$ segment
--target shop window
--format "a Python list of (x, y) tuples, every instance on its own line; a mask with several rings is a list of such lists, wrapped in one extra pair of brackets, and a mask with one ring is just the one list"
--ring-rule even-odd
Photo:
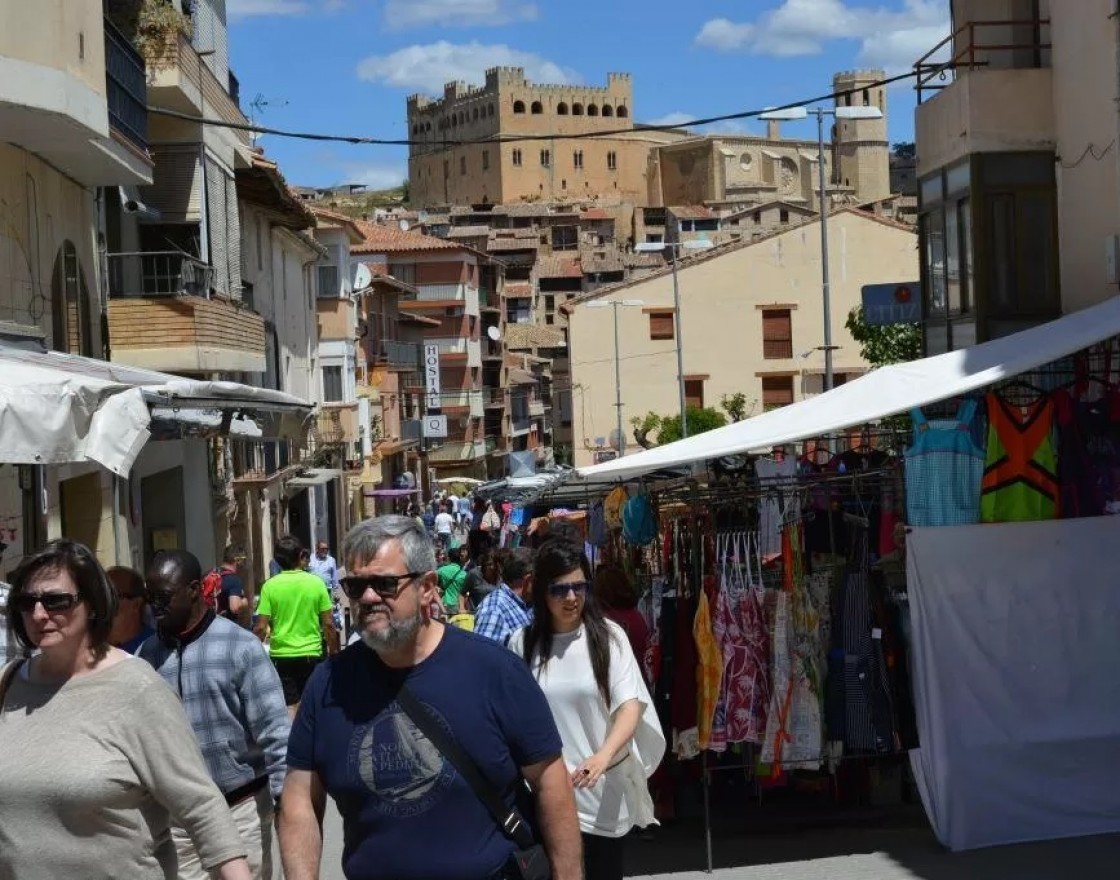
[(674, 314), (672, 310), (649, 312), (649, 331), (651, 340), (673, 340), (675, 336)]
[(762, 311), (763, 331), (763, 355), (765, 359), (787, 359), (793, 357), (792, 344), (792, 329), (791, 312), (788, 308)]
[(762, 396), (763, 412), (792, 404), (794, 400), (794, 376), (763, 376), (762, 381)]
[(702, 409), (704, 406), (704, 380), (700, 379), (690, 379), (686, 378), (684, 383), (685, 387), (685, 398), (686, 408), (691, 408)]

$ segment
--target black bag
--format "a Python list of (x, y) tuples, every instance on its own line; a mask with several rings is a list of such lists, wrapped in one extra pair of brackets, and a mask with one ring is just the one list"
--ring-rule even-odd
[(508, 866), (509, 876), (521, 880), (551, 880), (551, 867), (543, 846), (535, 842), (533, 833), (516, 808), (509, 807), (494, 786), (484, 778), (476, 763), (458, 745), (429, 712), (406, 687), (402, 686), (397, 695), (397, 702), (420, 731), (451, 763), (465, 780), (496, 821), (502, 830), (517, 846)]

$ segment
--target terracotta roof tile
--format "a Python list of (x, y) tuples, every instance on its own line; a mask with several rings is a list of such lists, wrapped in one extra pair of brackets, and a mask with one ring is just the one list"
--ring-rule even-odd
[(717, 217), (711, 210), (704, 206), (700, 205), (693, 205), (691, 206), (681, 206), (671, 207), (667, 210), (679, 219), (711, 219)]
[(622, 254), (617, 252), (601, 254), (590, 253), (581, 255), (582, 270), (584, 274), (590, 274), (620, 272), (625, 271), (625, 264)]
[(563, 331), (557, 328), (529, 323), (513, 323), (506, 325), (504, 340), (507, 350), (524, 350), (542, 348), (558, 348), (567, 347)]
[(538, 278), (581, 278), (583, 273), (578, 256), (569, 256), (553, 254), (539, 258), (536, 265), (536, 273)]
[(504, 293), (506, 297), (515, 298), (520, 298), (532, 296), (532, 287), (531, 283), (525, 282), (513, 283), (507, 282), (504, 288)]
[(453, 226), (448, 232), (448, 238), (463, 238), (486, 237), (490, 235), (490, 227), (483, 225)]
[(513, 251), (536, 250), (540, 247), (538, 234), (534, 234), (532, 237), (522, 236), (511, 237), (503, 235), (499, 236), (491, 235), (487, 244), (487, 250), (495, 252), (506, 251)]
[(460, 244), (409, 230), (402, 230), (397, 227), (378, 224), (365, 221), (356, 221), (357, 226), (365, 237), (365, 241), (351, 249), (353, 254), (382, 253), (392, 253), (412, 251), (457, 250), (463, 249)]

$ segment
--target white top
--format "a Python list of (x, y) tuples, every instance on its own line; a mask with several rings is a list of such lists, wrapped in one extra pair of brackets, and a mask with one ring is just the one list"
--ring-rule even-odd
[[(607, 621), (611, 633), (610, 672), (611, 706), (607, 708), (595, 682), (583, 626), (573, 632), (554, 636), (551, 658), (543, 670), (537, 661), (532, 669), (548, 700), (563, 743), (563, 758), (570, 772), (599, 749), (606, 740), (613, 714), (625, 703), (637, 699), (643, 706), (643, 714), (633, 740), (593, 788), (575, 790), (576, 803), (582, 832), (613, 838), (624, 836), (632, 827), (657, 824), (646, 780), (653, 773), (665, 753), (665, 739), (650, 696), (625, 633), (616, 623)], [(520, 656), (523, 650), (525, 630), (521, 628), (511, 636), (508, 647)]]
[(454, 520), (453, 516), (446, 512), (440, 512), (435, 519), (435, 529), (438, 534), (449, 534), (453, 531)]

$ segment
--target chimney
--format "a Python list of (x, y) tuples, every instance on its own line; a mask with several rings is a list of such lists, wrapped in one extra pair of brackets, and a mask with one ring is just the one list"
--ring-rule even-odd
[(767, 139), (773, 141), (780, 140), (780, 121), (771, 119), (767, 121)]

